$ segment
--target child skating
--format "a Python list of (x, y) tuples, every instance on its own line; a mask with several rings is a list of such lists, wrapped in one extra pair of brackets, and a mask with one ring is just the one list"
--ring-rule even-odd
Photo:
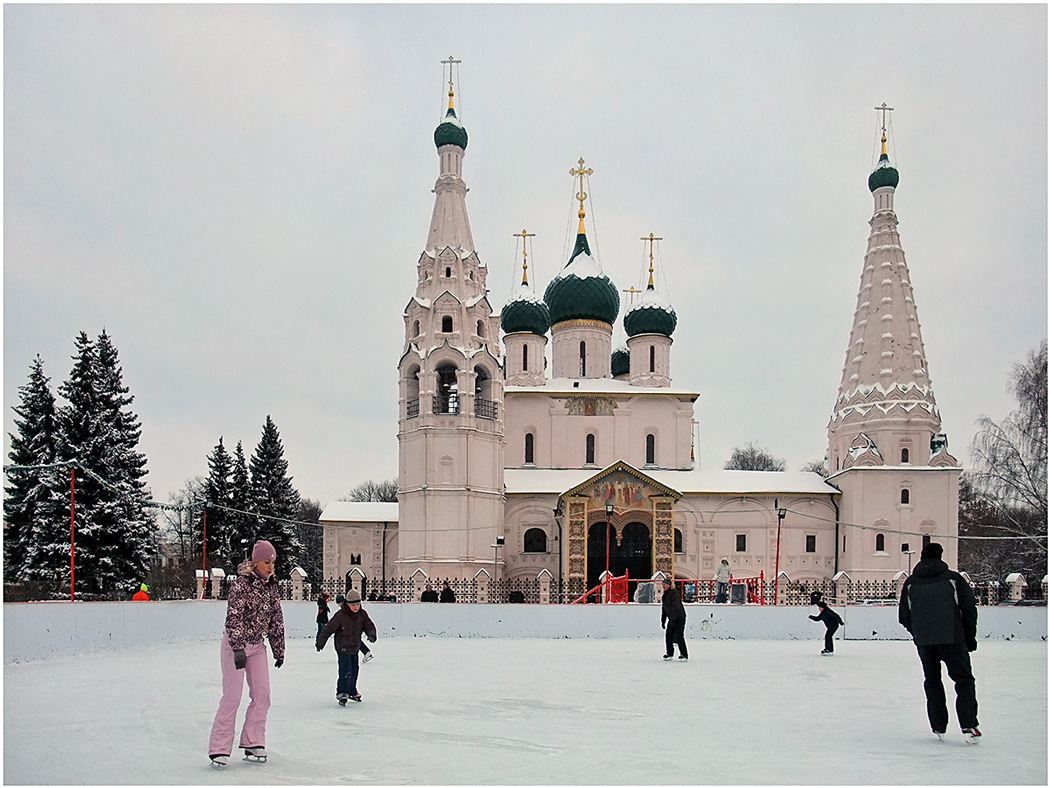
[(825, 602), (821, 600), (816, 603), (821, 612), (816, 616), (810, 615), (809, 618), (815, 621), (823, 621), (826, 627), (825, 640), (825, 646), (821, 654), (829, 656), (834, 654), (833, 635), (844, 622), (838, 614), (829, 608)]
[(376, 628), (367, 613), (361, 607), (361, 595), (355, 590), (351, 590), (346, 597), (333, 617), (317, 637), (316, 646), (318, 653), (323, 649), (329, 637), (334, 635), (338, 661), (338, 676), (336, 688), (336, 697), (340, 706), (345, 706), (349, 699), (359, 703), (362, 699), (357, 688), (357, 681), (359, 670), (359, 652), (362, 648), (362, 634), (371, 642), (375, 642), (377, 634)]

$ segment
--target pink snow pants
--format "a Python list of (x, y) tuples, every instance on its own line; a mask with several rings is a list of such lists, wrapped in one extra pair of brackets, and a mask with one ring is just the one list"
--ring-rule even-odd
[(209, 749), (209, 755), (220, 754), (231, 755), (237, 715), (242, 695), (245, 676), (249, 685), (250, 702), (247, 708), (240, 738), (240, 748), (265, 746), (265, 731), (268, 711), (271, 704), (267, 652), (265, 642), (245, 645), (246, 665), (243, 670), (236, 669), (232, 650), (225, 632), (221, 641), (220, 654), (223, 682), (223, 691), (211, 730)]

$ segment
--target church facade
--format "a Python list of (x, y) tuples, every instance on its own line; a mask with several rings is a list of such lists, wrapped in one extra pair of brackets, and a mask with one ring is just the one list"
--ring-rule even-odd
[(434, 133), (439, 169), (427, 244), (417, 261), (415, 290), (404, 309), (404, 347), (399, 363), (399, 487), (397, 504), (330, 503), (322, 513), (325, 582), (337, 584), (354, 578), (367, 588), (386, 587), (394, 580), (435, 583), (548, 578), (569, 602), (595, 587), (606, 573), (645, 581), (658, 573), (688, 580), (710, 580), (724, 557), (737, 577), (819, 582), (845, 574), (854, 580), (892, 580), (911, 567), (911, 553), (931, 538), (942, 542), (950, 565), (957, 557), (959, 463), (949, 455), (927, 369), (917, 314), (892, 202), (900, 176), (884, 150), (869, 181), (874, 211), (840, 387), (828, 427), (827, 473), (700, 470), (693, 461), (694, 390), (672, 385), (672, 350), (677, 318), (666, 294), (655, 285), (651, 236), (648, 286), (621, 316), (628, 347), (613, 349), (613, 327), (620, 314), (620, 294), (590, 250), (586, 229), (585, 161), (576, 167), (579, 226), (572, 254), (540, 296), (529, 280), (524, 230), (521, 285), (498, 313), (487, 297), (487, 267), (474, 247), (467, 211), (463, 164), (469, 136), (455, 114), (451, 84), (448, 111)]

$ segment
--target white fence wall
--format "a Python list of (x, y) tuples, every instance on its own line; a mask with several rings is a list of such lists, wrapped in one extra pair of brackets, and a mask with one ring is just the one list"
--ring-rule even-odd
[[(147, 603), (121, 602), (70, 603), (66, 602), (12, 603), (3, 605), (4, 662), (19, 662), (108, 648), (122, 648), (220, 638), (225, 618), (226, 602), (191, 600)], [(613, 605), (405, 604), (372, 602), (365, 604), (381, 637), (560, 638), (650, 638), (661, 641), (659, 605)], [(824, 626), (807, 618), (816, 608), (687, 604), (687, 639), (821, 640)], [(979, 607), (978, 639), (1045, 641), (1047, 636), (1047, 607)], [(907, 632), (898, 624), (896, 606), (851, 606), (836, 607), (847, 623), (837, 638), (907, 640)], [(288, 638), (313, 638), (316, 632), (314, 602), (282, 602)]]

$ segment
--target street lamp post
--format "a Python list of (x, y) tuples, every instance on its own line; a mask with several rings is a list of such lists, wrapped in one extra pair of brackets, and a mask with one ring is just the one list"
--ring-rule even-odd
[(786, 508), (780, 508), (776, 498), (773, 506), (775, 506), (778, 520), (777, 539), (775, 566), (774, 593), (774, 605), (778, 605), (779, 569), (779, 564), (782, 524), (787, 512)]
[(497, 568), (497, 556), (498, 548), (505, 544), (505, 536), (496, 536), (495, 542), (492, 546), (494, 551), (493, 574), (493, 581), (496, 582)]
[(909, 549), (909, 543), (902, 543), (902, 552), (908, 556), (908, 574), (911, 575), (911, 556), (914, 555), (916, 551)]

